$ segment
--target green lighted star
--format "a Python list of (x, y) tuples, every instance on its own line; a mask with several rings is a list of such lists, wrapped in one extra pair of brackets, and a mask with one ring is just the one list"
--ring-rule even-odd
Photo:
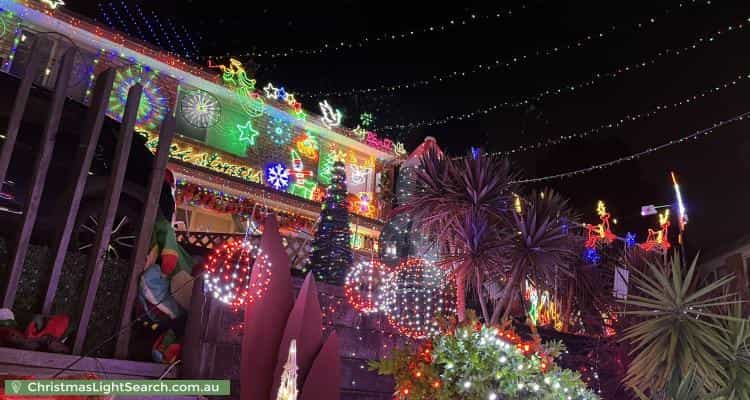
[(257, 137), (259, 133), (252, 125), (252, 121), (248, 121), (244, 125), (240, 124), (236, 125), (240, 133), (239, 138), (240, 141), (246, 141), (250, 146), (254, 145)]

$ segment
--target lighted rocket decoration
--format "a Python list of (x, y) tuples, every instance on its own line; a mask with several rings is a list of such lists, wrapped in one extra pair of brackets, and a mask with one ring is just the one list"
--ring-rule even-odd
[(597, 213), (600, 217), (601, 223), (597, 225), (586, 224), (586, 226), (588, 233), (587, 239), (585, 245), (588, 249), (593, 249), (600, 245), (609, 245), (617, 238), (610, 228), (610, 215), (607, 211), (604, 202), (600, 200), (597, 205)]
[(660, 229), (658, 230), (648, 229), (648, 236), (646, 241), (639, 246), (644, 250), (649, 251), (667, 251), (671, 246), (668, 239), (668, 233), (670, 225), (669, 216), (671, 215), (668, 208), (664, 212), (659, 214), (659, 219)]

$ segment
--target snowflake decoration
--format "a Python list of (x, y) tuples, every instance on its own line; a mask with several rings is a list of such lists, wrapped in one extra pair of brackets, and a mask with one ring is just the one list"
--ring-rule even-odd
[(180, 102), (180, 106), (183, 117), (193, 126), (197, 128), (210, 128), (218, 123), (221, 113), (221, 106), (217, 98), (209, 93), (202, 90), (195, 90), (186, 94)]
[(267, 183), (277, 190), (282, 190), (286, 189), (289, 185), (289, 171), (283, 163), (276, 163), (269, 165), (266, 169), (266, 179)]

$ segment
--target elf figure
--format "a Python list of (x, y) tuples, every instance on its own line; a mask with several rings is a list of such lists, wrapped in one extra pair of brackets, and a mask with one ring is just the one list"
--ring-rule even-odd
[[(146, 261), (146, 268), (141, 276), (139, 284), (139, 303), (142, 313), (146, 314), (147, 320), (145, 324), (155, 333), (171, 328), (175, 337), (172, 343), (177, 341), (175, 332), (182, 332), (184, 328), (184, 319), (185, 309), (189, 308), (193, 279), (190, 274), (193, 264), (192, 257), (178, 244), (172, 222), (175, 208), (174, 197), (175, 180), (171, 171), (167, 170), (160, 200), (159, 209), (153, 230), (151, 248)], [(169, 357), (156, 357), (160, 362)], [(156, 341), (160, 343), (164, 340), (160, 336)], [(154, 345), (154, 349), (160, 346)]]

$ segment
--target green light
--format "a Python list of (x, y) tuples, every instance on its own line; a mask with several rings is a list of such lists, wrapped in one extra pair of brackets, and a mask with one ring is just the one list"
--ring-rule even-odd
[(239, 141), (246, 142), (249, 146), (254, 146), (256, 142), (256, 138), (261, 134), (252, 126), (252, 121), (248, 120), (244, 125), (238, 123), (236, 126), (240, 133), (239, 136)]

